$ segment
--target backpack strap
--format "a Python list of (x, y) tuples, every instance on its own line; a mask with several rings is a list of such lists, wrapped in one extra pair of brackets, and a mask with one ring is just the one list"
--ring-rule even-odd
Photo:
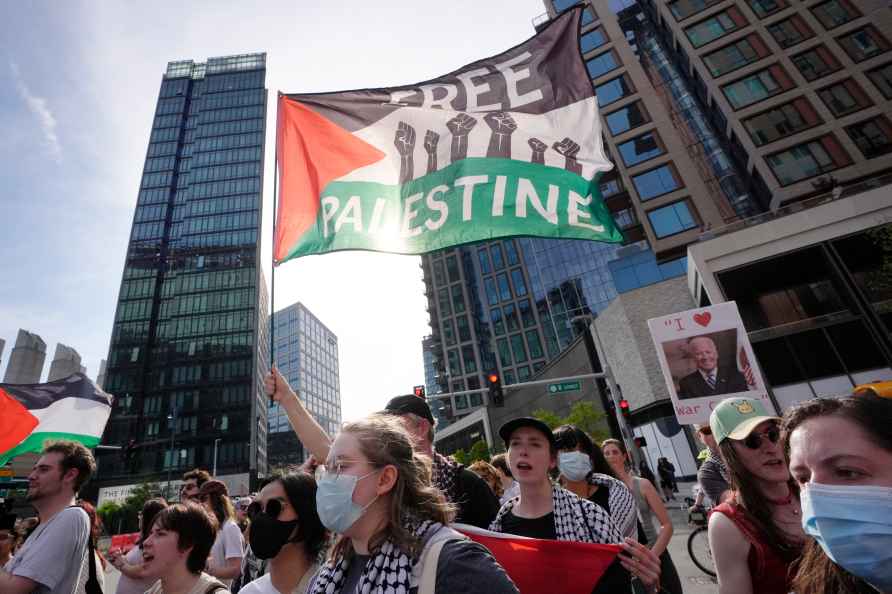
[(418, 594), (435, 594), (436, 575), (439, 557), (443, 546), (450, 542), (468, 540), (465, 535), (447, 526), (443, 526), (426, 539), (422, 552), (413, 568), (410, 583), (418, 586)]

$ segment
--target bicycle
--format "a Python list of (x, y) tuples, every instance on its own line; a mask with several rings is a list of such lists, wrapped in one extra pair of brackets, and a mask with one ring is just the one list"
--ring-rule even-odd
[(690, 526), (694, 527), (687, 540), (687, 547), (689, 555), (696, 566), (702, 571), (713, 578), (716, 577), (715, 567), (710, 548), (708, 538), (708, 529), (707, 525), (708, 511), (706, 508), (699, 506), (693, 506), (693, 500), (689, 500), (692, 506), (689, 511), (688, 516), (688, 522)]

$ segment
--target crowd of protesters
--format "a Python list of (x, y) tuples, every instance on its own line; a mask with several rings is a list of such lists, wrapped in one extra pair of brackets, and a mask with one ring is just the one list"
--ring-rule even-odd
[[(664, 458), (657, 462), (660, 484), (632, 472), (632, 460), (622, 440), (608, 439), (598, 446), (586, 432), (570, 424), (553, 429), (536, 418), (514, 418), (498, 430), (507, 452), (466, 467), (433, 451), (434, 420), (425, 400), (411, 395), (393, 398), (383, 411), (343, 425), (338, 435), (328, 436), (275, 369), (265, 380), (267, 392), (287, 413), (297, 435), (312, 455), (304, 467), (268, 478), (255, 495), (234, 499), (223, 482), (198, 469), (185, 473), (178, 503), (148, 499), (138, 514), (139, 536), (130, 551), (100, 551), (101, 521), (92, 505), (76, 497), (95, 470), (93, 455), (82, 444), (69, 441), (48, 443), (29, 477), (28, 500), (39, 516), (34, 520), (0, 515), (0, 594), (107, 594), (104, 577), (112, 565), (119, 573), (118, 594), (377, 594), (518, 593), (510, 572), (483, 546), (455, 528), (476, 526), (494, 533), (566, 542), (620, 545), (620, 553), (593, 587), (593, 593), (682, 593), (683, 587), (667, 548), (674, 530), (660, 490), (669, 499), (677, 489), (674, 467)], [(698, 475), (702, 499), (712, 506), (708, 532), (721, 594), (892, 593), (892, 401), (871, 393), (836, 399), (816, 399), (792, 408), (782, 419), (768, 413), (760, 401), (738, 398), (722, 401), (695, 433), (708, 449)]]

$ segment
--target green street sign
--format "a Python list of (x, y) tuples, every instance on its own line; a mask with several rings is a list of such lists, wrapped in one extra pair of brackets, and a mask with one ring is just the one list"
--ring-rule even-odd
[(550, 394), (579, 391), (581, 388), (581, 382), (577, 381), (568, 381), (566, 382), (552, 383), (547, 385), (547, 389)]

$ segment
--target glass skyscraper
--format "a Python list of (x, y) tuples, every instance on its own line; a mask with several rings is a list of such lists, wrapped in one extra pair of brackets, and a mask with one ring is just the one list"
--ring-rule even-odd
[(116, 397), (102, 443), (127, 447), (121, 452), (99, 451), (98, 487), (164, 480), (192, 467), (215, 468), (218, 475), (239, 475), (238, 484), (247, 484), (266, 472), (267, 400), (260, 387), (269, 349), (263, 345), (268, 315), (266, 288), (257, 259), (259, 252), (267, 91), (265, 87), (265, 53), (209, 58), (206, 63), (170, 62), (162, 80), (135, 211), (110, 344), (105, 389)]
[[(316, 420), (331, 436), (338, 432), (341, 422), (341, 408), (337, 336), (302, 304), (298, 302), (274, 313), (275, 364), (294, 390), (298, 392), (306, 407)], [(299, 464), (305, 460), (306, 454), (291, 427), (286, 414), (277, 403), (270, 403), (268, 418), (269, 433), (268, 452), (270, 466), (283, 466)]]

